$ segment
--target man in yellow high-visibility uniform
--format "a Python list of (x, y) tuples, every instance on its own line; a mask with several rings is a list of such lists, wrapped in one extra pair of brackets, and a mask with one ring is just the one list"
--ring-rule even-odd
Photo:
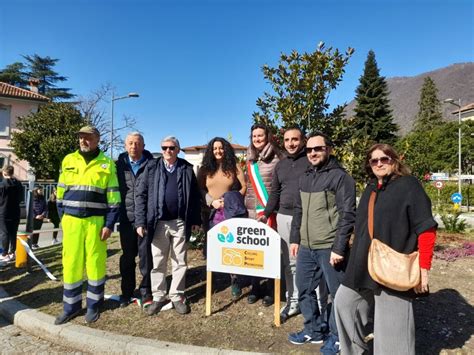
[(63, 273), (64, 283), (63, 300), (64, 312), (56, 318), (55, 324), (63, 324), (75, 317), (82, 308), (82, 287), (84, 267), (85, 267), (88, 281), (87, 292), (87, 312), (85, 317), (86, 323), (94, 323), (99, 317), (99, 304), (103, 301), (106, 271), (106, 264), (107, 250), (106, 239), (110, 236), (119, 214), (120, 196), (117, 177), (114, 162), (101, 151), (98, 147), (100, 135), (97, 129), (91, 126), (85, 126), (78, 131), (80, 149), (66, 156), (63, 161), (57, 189), (57, 203), (59, 215), (62, 219), (63, 237)]

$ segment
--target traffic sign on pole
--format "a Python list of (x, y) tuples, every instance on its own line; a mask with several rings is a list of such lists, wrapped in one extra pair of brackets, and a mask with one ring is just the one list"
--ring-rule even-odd
[(434, 186), (439, 190), (443, 189), (443, 188), (445, 185), (443, 181), (438, 181), (440, 180), (434, 182)]
[(453, 193), (451, 196), (451, 201), (456, 204), (460, 204), (462, 200), (462, 196), (461, 193)]

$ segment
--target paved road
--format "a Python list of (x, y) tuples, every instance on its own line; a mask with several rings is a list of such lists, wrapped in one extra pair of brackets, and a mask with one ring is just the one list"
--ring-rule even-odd
[[(38, 243), (40, 247), (43, 247), (51, 245), (52, 241), (52, 237), (53, 233), (51, 232), (40, 233)], [(54, 227), (52, 223), (43, 223), (41, 230), (50, 230), (54, 229)], [(57, 239), (62, 242), (62, 231), (59, 231)], [(19, 231), (23, 231), (25, 230), (25, 226), (24, 224), (20, 224), (19, 229)]]
[(46, 354), (85, 354), (80, 352), (68, 347), (57, 345), (37, 337), (29, 334), (23, 330), (12, 324), (2, 317), (0, 317), (0, 352), (3, 354), (17, 354), (21, 353), (30, 354), (35, 354), (39, 353)]

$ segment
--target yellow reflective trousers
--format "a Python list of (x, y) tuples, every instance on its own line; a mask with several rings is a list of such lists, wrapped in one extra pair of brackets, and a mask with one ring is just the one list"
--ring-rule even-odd
[(106, 270), (107, 246), (106, 242), (100, 239), (100, 235), (104, 222), (104, 216), (94, 216), (83, 218), (79, 218), (65, 214), (62, 219), (63, 237), (63, 267), (64, 289), (63, 302), (65, 314), (73, 314), (82, 308), (82, 283), (85, 267), (88, 281), (87, 292), (87, 308), (92, 308), (97, 307), (104, 297), (104, 293)]

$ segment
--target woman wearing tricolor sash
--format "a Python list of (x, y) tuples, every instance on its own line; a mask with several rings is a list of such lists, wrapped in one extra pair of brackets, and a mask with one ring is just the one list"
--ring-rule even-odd
[[(250, 218), (256, 219), (263, 214), (271, 188), (272, 175), (276, 164), (281, 158), (281, 152), (273, 141), (269, 128), (262, 124), (256, 123), (251, 128), (250, 144), (247, 153), (247, 192), (245, 202)], [(261, 298), (264, 306), (270, 306), (274, 303), (273, 294), (274, 284), (272, 280), (266, 280), (266, 286), (261, 284), (262, 279), (257, 277), (252, 277), (252, 288), (247, 298), (248, 303), (252, 304), (256, 302)], [(267, 224), (276, 230), (276, 220), (275, 215), (271, 215), (268, 219)]]

